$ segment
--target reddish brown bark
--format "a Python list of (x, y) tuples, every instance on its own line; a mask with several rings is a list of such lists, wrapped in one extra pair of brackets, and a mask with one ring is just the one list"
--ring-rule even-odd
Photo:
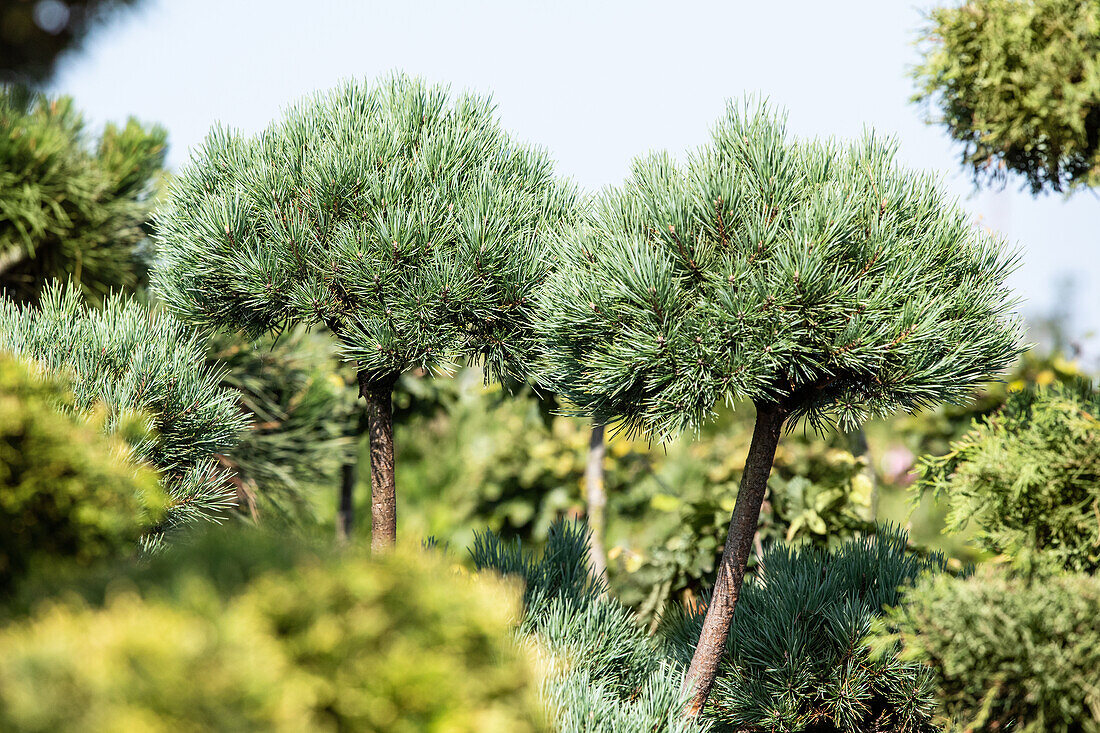
[(776, 449), (787, 413), (782, 406), (774, 404), (759, 404), (755, 427), (716, 579), (698, 643), (683, 683), (684, 692), (691, 691), (686, 713), (693, 716), (701, 711), (710, 693), (726, 643), (735, 607), (742, 585)]
[(361, 370), (358, 374), (360, 394), (365, 400), (368, 423), (369, 446), (371, 474), (371, 550), (376, 552), (392, 548), (396, 541), (397, 510), (392, 412), (392, 391), (398, 375), (372, 380)]

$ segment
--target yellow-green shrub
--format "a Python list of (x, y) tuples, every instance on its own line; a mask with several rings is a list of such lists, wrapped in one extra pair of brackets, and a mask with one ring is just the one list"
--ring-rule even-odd
[(0, 592), (33, 566), (65, 559), (85, 566), (95, 560), (135, 549), (141, 533), (154, 523), (163, 500), (155, 473), (132, 463), (122, 442), (104, 436), (84, 419), (57, 410), (66, 403), (66, 392), (59, 383), (40, 380), (23, 364), (0, 353)]
[[(273, 569), (264, 569), (263, 548), (290, 541), (248, 531), (236, 542), (250, 545), (239, 568), (223, 536), (203, 549), (203, 543), (126, 573), (101, 605), (92, 593), (51, 606), (0, 631), (0, 729), (11, 733), (87, 731), (361, 731), (463, 733), (520, 733), (544, 729), (536, 704), (530, 662), (514, 645), (510, 631), (520, 614), (518, 590), (492, 577), (464, 577), (428, 553), (400, 553), (371, 558), (353, 550), (341, 556), (303, 550), (288, 569), (286, 551), (274, 550)], [(213, 578), (206, 571), (220, 553), (223, 570)]]

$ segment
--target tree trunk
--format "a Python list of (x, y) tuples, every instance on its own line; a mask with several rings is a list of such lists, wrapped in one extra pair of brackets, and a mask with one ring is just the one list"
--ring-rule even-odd
[(399, 375), (394, 375), (381, 379), (370, 380), (364, 371), (357, 374), (361, 396), (365, 399), (368, 424), (371, 477), (371, 551), (379, 552), (393, 547), (396, 541), (397, 507), (396, 498), (394, 446), (392, 415), (392, 391)]
[(787, 412), (778, 404), (758, 404), (755, 427), (716, 579), (698, 643), (683, 683), (683, 690), (691, 693), (686, 713), (692, 716), (698, 715), (706, 701), (717, 674), (719, 663), (724, 652), (735, 607), (742, 585), (775, 453)]
[(601, 423), (593, 423), (591, 431), (585, 478), (586, 485), (587, 521), (590, 531), (590, 554), (592, 574), (605, 583), (607, 582), (607, 559), (604, 544), (605, 534), (607, 498), (604, 485), (604, 469), (605, 445), (604, 438), (605, 426)]
[(354, 491), (357, 480), (357, 464), (349, 461), (342, 466), (341, 488), (340, 490), (336, 523), (336, 535), (338, 543), (345, 544), (350, 540), (352, 534), (354, 522)]

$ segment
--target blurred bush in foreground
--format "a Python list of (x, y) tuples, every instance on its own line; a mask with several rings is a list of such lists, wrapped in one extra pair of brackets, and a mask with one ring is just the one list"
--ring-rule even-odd
[(139, 537), (159, 520), (165, 501), (155, 473), (132, 462), (128, 447), (119, 438), (104, 436), (96, 422), (102, 422), (102, 414), (93, 412), (87, 420), (68, 411), (73, 399), (59, 382), (43, 380), (28, 366), (0, 352), (0, 593), (6, 591), (12, 583), (37, 566), (68, 562), (87, 567), (95, 560), (137, 552)]
[(171, 548), (144, 565), (108, 568), (0, 630), (0, 729), (15, 733), (57, 731), (345, 731), (509, 733), (542, 730), (541, 715), (528, 688), (533, 668), (511, 643), (508, 627), (520, 614), (515, 590), (492, 577), (465, 578), (428, 553), (404, 552), (370, 558), (357, 549), (338, 555), (296, 547), (285, 537), (241, 530), (215, 532), (180, 550)]

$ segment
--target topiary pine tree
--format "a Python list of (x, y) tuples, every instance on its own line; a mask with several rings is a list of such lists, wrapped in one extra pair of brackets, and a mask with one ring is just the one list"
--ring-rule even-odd
[(706, 618), (684, 685), (692, 689), (691, 714), (700, 711), (713, 683), (745, 571), (777, 443), (783, 431), (803, 417), (813, 426), (855, 427), (869, 416), (965, 398), (971, 386), (994, 375), (1017, 357), (1019, 330), (1004, 281), (1016, 262), (990, 234), (978, 230), (930, 176), (897, 167), (894, 146), (869, 134), (854, 144), (788, 138), (784, 116), (750, 104), (731, 104), (709, 143), (679, 165), (663, 152), (637, 161), (626, 184), (601, 196), (595, 221), (567, 232), (560, 242), (560, 262), (540, 292), (536, 330), (545, 344), (541, 381), (570, 400), (576, 412), (663, 440), (687, 428), (698, 428), (719, 401), (753, 400), (756, 424)]
[(533, 292), (548, 267), (543, 254), (544, 235), (572, 217), (575, 190), (554, 178), (551, 160), (543, 151), (516, 143), (499, 126), (490, 100), (470, 94), (452, 95), (444, 88), (398, 74), (372, 85), (353, 82), (301, 102), (259, 135), (251, 138), (216, 127), (188, 166), (181, 171), (157, 220), (160, 254), (152, 278), (155, 290), (176, 314), (199, 327), (243, 329), (253, 334), (280, 330), (293, 323), (328, 327), (339, 341), (343, 357), (357, 364), (359, 388), (369, 418), (372, 500), (372, 545), (377, 548), (394, 543), (396, 519), (391, 392), (400, 373), (416, 367), (439, 373), (461, 357), (484, 363), (488, 377), (525, 376), (534, 341), (527, 328), (533, 309)]

